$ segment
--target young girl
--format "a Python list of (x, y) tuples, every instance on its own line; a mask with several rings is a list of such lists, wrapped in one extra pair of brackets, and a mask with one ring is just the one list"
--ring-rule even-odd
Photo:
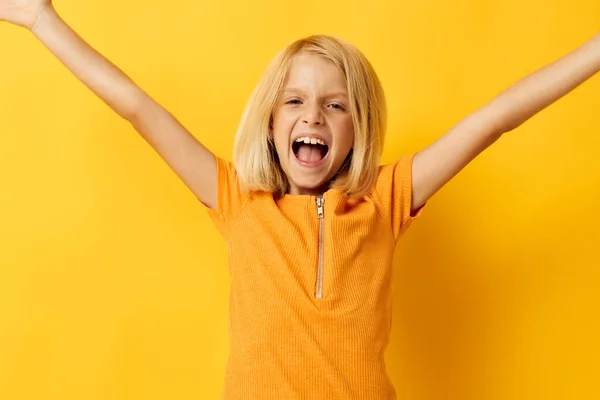
[(391, 317), (391, 267), (395, 244), (433, 194), (504, 133), (515, 128), (595, 74), (600, 68), (600, 34), (559, 60), (525, 78), (462, 121), (439, 140), (421, 152), (403, 157), (388, 165), (379, 166), (384, 140), (386, 109), (382, 87), (371, 65), (357, 49), (340, 39), (327, 36), (312, 36), (292, 43), (276, 56), (252, 95), (236, 135), (233, 163), (214, 156), (168, 113), (119, 70), (77, 36), (58, 15), (49, 0), (0, 0), (0, 18), (31, 30), (79, 79), (136, 128), (207, 208), (210, 216), (228, 243), (231, 278), (230, 318), (230, 355), (225, 378), (224, 399), (392, 399), (397, 396), (385, 370), (384, 353), (389, 340)]

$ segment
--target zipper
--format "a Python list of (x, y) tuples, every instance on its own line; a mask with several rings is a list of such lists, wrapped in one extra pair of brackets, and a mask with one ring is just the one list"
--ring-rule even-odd
[(317, 287), (316, 294), (316, 298), (322, 298), (323, 276), (323, 241), (324, 219), (324, 197), (322, 196), (316, 198), (317, 212), (319, 223), (318, 255)]

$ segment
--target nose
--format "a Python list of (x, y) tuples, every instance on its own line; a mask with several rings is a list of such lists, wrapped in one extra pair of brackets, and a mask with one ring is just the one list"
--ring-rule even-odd
[(305, 112), (302, 117), (302, 123), (310, 125), (322, 125), (324, 122), (324, 117), (318, 105), (314, 105), (307, 107)]

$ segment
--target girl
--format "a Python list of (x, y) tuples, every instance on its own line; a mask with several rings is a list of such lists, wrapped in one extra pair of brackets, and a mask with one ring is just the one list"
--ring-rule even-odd
[(230, 317), (230, 355), (225, 378), (224, 398), (233, 399), (392, 399), (397, 396), (385, 370), (384, 353), (389, 340), (391, 317), (391, 266), (395, 242), (419, 214), (429, 198), (488, 146), (595, 74), (600, 68), (600, 34), (559, 60), (525, 78), (462, 121), (429, 148), (380, 167), (387, 111), (381, 85), (371, 65), (355, 47), (339, 39), (326, 36), (312, 36), (292, 43), (274, 58), (252, 95), (237, 132), (232, 163), (214, 156), (168, 113), (116, 67), (86, 44), (59, 16), (49, 0), (0, 0), (0, 18), (29, 29), (86, 85), (138, 130), (205, 206), (229, 247), (231, 280)]

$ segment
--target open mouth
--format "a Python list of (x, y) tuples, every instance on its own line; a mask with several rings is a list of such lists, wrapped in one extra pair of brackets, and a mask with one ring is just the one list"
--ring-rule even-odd
[(292, 145), (292, 150), (298, 161), (304, 164), (311, 165), (320, 163), (327, 155), (329, 151), (329, 147), (321, 140), (298, 138)]

